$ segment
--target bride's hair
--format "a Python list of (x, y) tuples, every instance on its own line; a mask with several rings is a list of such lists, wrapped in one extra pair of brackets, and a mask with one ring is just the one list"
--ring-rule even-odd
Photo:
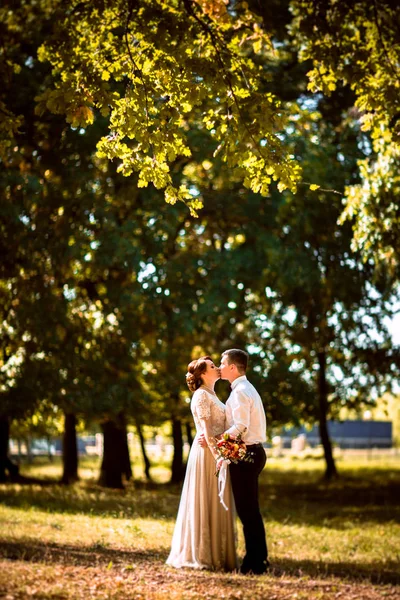
[(192, 392), (196, 391), (203, 383), (201, 376), (206, 372), (207, 368), (207, 360), (213, 360), (208, 356), (204, 356), (192, 361), (188, 366), (188, 371), (186, 375), (186, 381), (189, 388)]

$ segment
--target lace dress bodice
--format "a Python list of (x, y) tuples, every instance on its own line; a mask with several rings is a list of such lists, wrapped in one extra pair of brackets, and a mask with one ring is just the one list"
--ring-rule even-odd
[(204, 433), (200, 420), (210, 420), (211, 435), (215, 436), (221, 434), (225, 429), (225, 405), (219, 400), (217, 396), (208, 391), (203, 388), (200, 388), (194, 392), (191, 402), (191, 408), (196, 428), (197, 434)]

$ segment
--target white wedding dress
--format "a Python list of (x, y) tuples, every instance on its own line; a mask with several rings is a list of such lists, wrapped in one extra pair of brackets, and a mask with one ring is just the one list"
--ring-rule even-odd
[(229, 473), (225, 487), (224, 500), (228, 510), (223, 507), (218, 496), (218, 479), (215, 474), (216, 465), (215, 460), (209, 448), (202, 448), (198, 442), (198, 437), (203, 431), (199, 419), (210, 420), (212, 435), (220, 435), (225, 429), (225, 405), (214, 395), (201, 387), (192, 395), (191, 408), (197, 432), (190, 451), (170, 553), (166, 564), (177, 568), (186, 567), (202, 569), (233, 570), (237, 568), (237, 561), (235, 545), (235, 511)]

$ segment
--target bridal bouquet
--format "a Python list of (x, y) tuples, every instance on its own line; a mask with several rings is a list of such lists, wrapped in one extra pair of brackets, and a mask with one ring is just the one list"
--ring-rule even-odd
[[(221, 459), (225, 460), (229, 462), (237, 463), (241, 461), (249, 462), (253, 462), (253, 457), (247, 450), (245, 442), (241, 439), (241, 434), (234, 438), (229, 435), (226, 432), (221, 439), (217, 441), (216, 447), (219, 457), (217, 464), (221, 462)], [(220, 470), (218, 467), (216, 474), (218, 476)]]

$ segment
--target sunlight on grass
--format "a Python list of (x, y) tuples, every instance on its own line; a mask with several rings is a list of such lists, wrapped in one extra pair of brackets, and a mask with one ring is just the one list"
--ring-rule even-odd
[(173, 522), (160, 519), (145, 518), (133, 518), (129, 519), (105, 516), (89, 516), (82, 514), (75, 515), (45, 512), (38, 509), (22, 509), (0, 506), (0, 529), (3, 533), (2, 540), (40, 540), (46, 543), (64, 544), (78, 546), (99, 546), (129, 549), (131, 547), (142, 550), (157, 547), (166, 550), (170, 543), (173, 526)]
[[(52, 480), (61, 480), (62, 474), (62, 463), (60, 457), (54, 457), (50, 463), (46, 457), (36, 457), (31, 465), (24, 462), (20, 465), (20, 471), (22, 475), (41, 479)], [(83, 480), (98, 481), (100, 470), (101, 460), (98, 456), (80, 457), (79, 464), (79, 477)], [(170, 470), (168, 465), (161, 465), (157, 464), (152, 466), (151, 471), (152, 480), (157, 483), (165, 483), (169, 481), (170, 477)], [(137, 481), (146, 481), (142, 461), (132, 461), (133, 479)]]

